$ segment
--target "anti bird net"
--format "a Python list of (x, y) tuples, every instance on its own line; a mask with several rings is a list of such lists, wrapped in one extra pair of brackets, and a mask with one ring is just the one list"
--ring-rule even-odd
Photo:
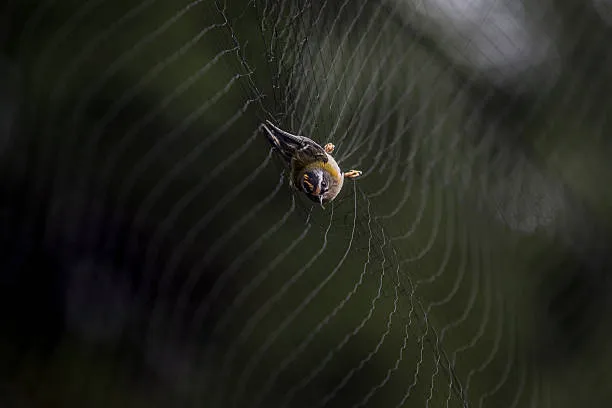
[[(118, 1), (48, 2), (7, 6), (11, 21), (6, 49), (19, 73), (21, 106), (5, 164), (7, 185), (24, 200), (17, 212), (19, 241), (52, 253), (62, 272), (61, 322), (67, 327), (37, 389), (63, 404), (132, 404), (237, 407), (575, 406), (561, 379), (549, 374), (537, 357), (554, 329), (538, 331), (540, 306), (531, 299), (548, 263), (532, 261), (537, 253), (571, 247), (578, 263), (600, 256), (577, 231), (592, 231), (564, 179), (542, 164), (556, 126), (543, 119), (565, 112), (567, 99), (595, 100), (592, 89), (578, 86), (578, 67), (566, 74), (558, 64), (556, 8), (495, 2), (488, 6), (456, 1), (172, 1)], [(289, 132), (336, 144), (334, 155), (343, 169), (363, 169), (362, 178), (346, 183), (338, 199), (322, 209), (288, 187), (288, 175), (258, 127), (266, 118)], [(596, 112), (597, 131), (604, 127), (606, 106)], [(531, 135), (538, 135), (537, 143), (521, 143)]]

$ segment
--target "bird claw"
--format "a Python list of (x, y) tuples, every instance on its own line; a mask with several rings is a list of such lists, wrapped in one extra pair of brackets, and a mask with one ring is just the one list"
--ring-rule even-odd
[(329, 154), (333, 153), (334, 149), (335, 149), (335, 145), (331, 143), (327, 143), (324, 147), (325, 152)]
[(346, 172), (345, 171), (344, 176), (345, 178), (352, 179), (356, 178), (362, 175), (363, 172), (359, 170), (350, 170)]

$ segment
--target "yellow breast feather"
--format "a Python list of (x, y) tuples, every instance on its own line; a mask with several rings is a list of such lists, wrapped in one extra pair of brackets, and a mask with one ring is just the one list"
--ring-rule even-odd
[(325, 164), (321, 161), (309, 164), (303, 168), (306, 170), (309, 170), (315, 168), (320, 168), (329, 173), (336, 181), (340, 182), (343, 178), (341, 173), (339, 167), (333, 158), (330, 158)]

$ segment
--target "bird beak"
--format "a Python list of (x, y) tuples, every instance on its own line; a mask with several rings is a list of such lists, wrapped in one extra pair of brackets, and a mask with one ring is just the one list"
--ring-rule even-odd
[(290, 161), (296, 151), (302, 147), (303, 142), (298, 137), (287, 132), (279, 128), (267, 120), (267, 121), (260, 126), (264, 129), (266, 135), (273, 146), (278, 149), (281, 154), (286, 160)]

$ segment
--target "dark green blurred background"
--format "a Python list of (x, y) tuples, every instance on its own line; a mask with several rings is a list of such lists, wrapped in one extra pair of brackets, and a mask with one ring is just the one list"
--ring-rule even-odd
[[(2, 6), (0, 70), (1, 237), (0, 284), (0, 403), (3, 407), (190, 406), (216, 407), (481, 406), (605, 407), (610, 397), (610, 295), (611, 147), (609, 142), (612, 76), (607, 1), (492, 2), (480, 4), (461, 0), (258, 1), (13, 0)], [(289, 189), (285, 172), (257, 127), (265, 119), (322, 143), (334, 141), (341, 167), (364, 169), (363, 179), (347, 183), (337, 201), (322, 210)]]

